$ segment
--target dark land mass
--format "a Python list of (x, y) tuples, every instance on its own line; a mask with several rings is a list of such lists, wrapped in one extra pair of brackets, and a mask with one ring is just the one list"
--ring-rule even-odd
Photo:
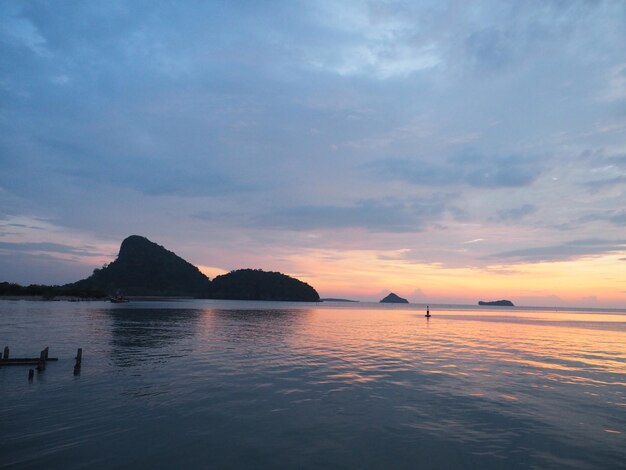
[(28, 286), (22, 286), (18, 284), (5, 282), (0, 282), (0, 296), (4, 297), (19, 298), (35, 298), (52, 299), (58, 297), (90, 299), (101, 299), (108, 296), (103, 290), (86, 288), (76, 288), (68, 286), (52, 286), (32, 284)]
[(348, 302), (357, 303), (360, 301), (356, 300), (352, 300), (339, 298), (323, 298), (319, 300), (323, 302)]
[(390, 294), (381, 300), (380, 299), (380, 303), (409, 303), (408, 300), (400, 297), (394, 293), (390, 293)]
[(174, 296), (200, 296), (209, 290), (211, 286), (210, 280), (194, 266), (170, 251), (144, 237), (133, 235), (125, 239), (122, 243), (116, 260), (100, 269), (95, 269), (90, 277), (69, 285), (75, 288), (102, 290), (111, 295), (120, 294), (127, 296), (145, 295)]
[(514, 305), (511, 301), (507, 300), (498, 300), (496, 301), (479, 301), (478, 304), (480, 306), (503, 306), (514, 307)]
[(260, 270), (242, 269), (215, 277), (211, 284), (211, 288), (207, 298), (218, 299), (299, 301), (317, 302), (321, 299), (315, 289), (308, 284), (279, 272), (268, 272)]
[(100, 298), (123, 296), (137, 298), (157, 298), (188, 297), (218, 299), (247, 300), (306, 301), (319, 301), (319, 296), (313, 287), (299, 280), (280, 273), (246, 269), (235, 271), (215, 278), (213, 282), (195, 266), (168, 250), (142, 236), (131, 235), (122, 242), (117, 258), (109, 264), (94, 270), (92, 275), (85, 279), (62, 286), (31, 285), (26, 287), (6, 282), (0, 283), (0, 296), (16, 298), (38, 298), (50, 299), (58, 297)]

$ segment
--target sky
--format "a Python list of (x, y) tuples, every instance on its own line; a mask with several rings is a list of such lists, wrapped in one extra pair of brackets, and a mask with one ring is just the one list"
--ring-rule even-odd
[(245, 266), (283, 272), (312, 284), (322, 296), (376, 301), (391, 291), (418, 303), (470, 303), (506, 298), (519, 305), (626, 307), (626, 1), (264, 1), (4, 1), (0, 3), (0, 281), (56, 284), (77, 281), (116, 257), (122, 239), (132, 234), (143, 235), (195, 264), (210, 277)]

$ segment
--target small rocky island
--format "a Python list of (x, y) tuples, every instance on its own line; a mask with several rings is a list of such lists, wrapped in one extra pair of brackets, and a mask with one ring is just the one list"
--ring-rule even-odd
[(514, 304), (509, 300), (499, 300), (495, 301), (479, 301), (478, 304), (480, 306), (499, 306), (514, 307)]
[(380, 299), (380, 303), (409, 303), (407, 299), (400, 297), (394, 293), (391, 293), (381, 300)]

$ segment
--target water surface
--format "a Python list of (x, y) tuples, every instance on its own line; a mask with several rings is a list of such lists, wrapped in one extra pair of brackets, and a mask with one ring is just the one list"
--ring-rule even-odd
[[(303, 304), (219, 301), (137, 302), (121, 305), (98, 302), (48, 302), (0, 301), (0, 347), (10, 345), (12, 356), (33, 356), (46, 345), (59, 360), (29, 383), (26, 367), (0, 367), (0, 468), (341, 468), (626, 468), (626, 314), (619, 312), (434, 307), (429, 321), (420, 307), (366, 304)], [(79, 376), (72, 375), (76, 348), (83, 347), (83, 365)]]

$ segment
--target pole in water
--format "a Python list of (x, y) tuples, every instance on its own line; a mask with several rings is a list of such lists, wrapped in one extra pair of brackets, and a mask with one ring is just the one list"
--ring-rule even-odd
[(81, 365), (82, 359), (82, 348), (78, 348), (77, 350), (76, 361), (74, 368), (74, 372), (73, 372), (75, 376), (80, 374)]
[(37, 371), (40, 372), (44, 371), (46, 368), (46, 364), (45, 357), (46, 351), (44, 350), (42, 350), (40, 354), (40, 357), (37, 366)]
[(3, 358), (6, 359), (10, 358), (9, 357), (9, 347), (7, 346), (5, 346), (3, 354)]
[(34, 377), (34, 369), (30, 368), (32, 369), (29, 369), (28, 378), (29, 381), (32, 381)]
[(427, 306), (427, 308), (425, 316), (426, 318), (430, 318), (431, 316), (430, 312), (429, 311), (429, 306)]

